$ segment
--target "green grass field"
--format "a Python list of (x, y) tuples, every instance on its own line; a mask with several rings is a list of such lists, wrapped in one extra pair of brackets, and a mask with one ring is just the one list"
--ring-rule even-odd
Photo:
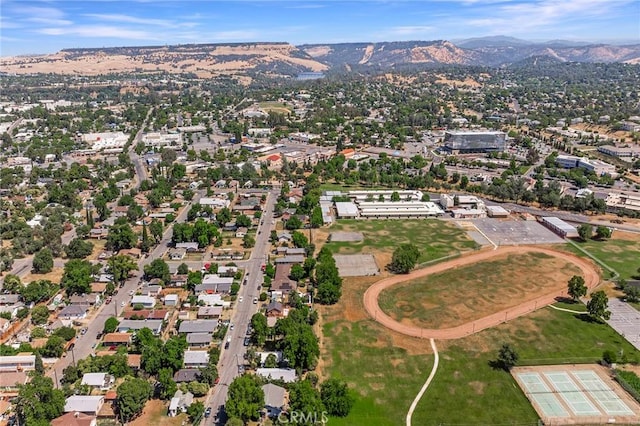
[[(457, 326), (514, 306), (526, 301), (564, 287), (571, 276), (580, 273), (579, 267), (542, 253), (529, 253), (504, 256), (399, 284), (382, 292), (379, 299), (380, 307), (386, 314), (399, 321), (406, 322), (425, 328), (443, 328)], [(537, 277), (533, 281), (529, 277)]]
[(278, 113), (291, 113), (292, 111), (291, 107), (286, 106), (282, 103), (273, 101), (268, 101), (266, 102), (260, 102), (259, 105), (262, 109), (268, 112), (271, 111)]
[(331, 232), (342, 231), (361, 232), (365, 236), (362, 242), (330, 242), (325, 245), (335, 253), (348, 254), (363, 253), (370, 253), (376, 251), (391, 253), (400, 245), (409, 242), (414, 244), (421, 250), (421, 256), (417, 263), (422, 263), (461, 252), (476, 249), (478, 245), (466, 235), (465, 231), (445, 221), (433, 219), (425, 220), (340, 220), (330, 228)]
[[(586, 242), (577, 242), (579, 246), (618, 272), (622, 278), (629, 279), (633, 276), (638, 274), (638, 269), (640, 266), (640, 238), (636, 241), (621, 239), (611, 239), (602, 241), (590, 240)], [(586, 256), (582, 252), (571, 245), (570, 243), (566, 245), (567, 250), (582, 256)], [(605, 278), (610, 276), (605, 270)]]

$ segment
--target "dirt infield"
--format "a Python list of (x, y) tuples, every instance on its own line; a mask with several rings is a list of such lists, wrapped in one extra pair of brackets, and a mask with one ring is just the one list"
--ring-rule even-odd
[(474, 321), (454, 327), (439, 329), (427, 329), (400, 323), (387, 315), (381, 310), (378, 304), (378, 297), (383, 290), (399, 283), (482, 261), (505, 254), (543, 253), (566, 261), (575, 264), (581, 271), (588, 288), (592, 289), (600, 283), (598, 269), (589, 261), (571, 254), (550, 249), (530, 246), (507, 246), (492, 250), (487, 250), (473, 253), (453, 260), (415, 271), (407, 275), (397, 275), (382, 280), (369, 287), (364, 295), (364, 306), (369, 315), (384, 326), (400, 333), (415, 337), (442, 339), (456, 339), (464, 337), (523, 315), (555, 302), (557, 297), (567, 297), (566, 288), (561, 291), (556, 291), (525, 302), (521, 304), (492, 314)]

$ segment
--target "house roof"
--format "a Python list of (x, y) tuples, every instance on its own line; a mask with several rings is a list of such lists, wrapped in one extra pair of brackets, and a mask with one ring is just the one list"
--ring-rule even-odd
[(124, 329), (139, 330), (143, 328), (148, 328), (152, 330), (159, 330), (162, 326), (162, 320), (124, 320), (119, 324), (118, 329)]
[(188, 350), (184, 352), (184, 364), (207, 364), (209, 361), (209, 356), (208, 352), (204, 351), (192, 351)]
[(97, 386), (103, 386), (107, 382), (109, 378), (107, 373), (85, 373), (82, 378), (81, 385)]
[(304, 263), (305, 257), (302, 255), (292, 255), (290, 256), (288, 255), (283, 257), (275, 259), (275, 263), (278, 264), (288, 263), (293, 264), (300, 264)]
[(0, 297), (0, 304), (13, 304), (17, 303), (20, 299), (20, 295), (18, 294), (1, 294)]
[(168, 313), (168, 310), (162, 309), (147, 310), (143, 309), (138, 311), (132, 310), (125, 311), (122, 315), (124, 319), (138, 318), (142, 317), (143, 318), (149, 319), (164, 320)]
[(96, 416), (92, 415), (85, 414), (80, 412), (68, 412), (63, 415), (50, 421), (50, 426), (91, 426), (96, 419)]
[(199, 316), (219, 316), (221, 315), (223, 311), (223, 307), (221, 306), (202, 306), (204, 307), (199, 307), (197, 314)]
[(283, 311), (283, 304), (274, 300), (267, 305), (266, 312), (275, 311), (273, 310), (281, 312)]
[(218, 320), (212, 319), (206, 320), (199, 320), (185, 321), (181, 322), (179, 328), (179, 333), (212, 333), (218, 326)]
[(177, 383), (197, 381), (200, 373), (200, 369), (181, 369), (175, 372), (173, 379)]
[(76, 304), (72, 305), (69, 305), (63, 308), (58, 314), (59, 318), (61, 315), (62, 317), (67, 316), (81, 316), (85, 314), (89, 310), (89, 306), (87, 305), (83, 305)]
[(256, 374), (265, 378), (270, 378), (276, 380), (281, 380), (286, 383), (290, 383), (296, 381), (296, 373), (294, 369), (270, 368), (256, 368)]
[(282, 387), (270, 383), (262, 386), (262, 388), (264, 395), (265, 406), (279, 408), (285, 405), (285, 394), (286, 390)]
[(0, 375), (0, 388), (14, 388), (18, 385), (26, 384), (27, 379), (27, 372), (23, 371), (11, 372), (13, 371), (3, 371)]
[(116, 333), (109, 333), (105, 334), (103, 338), (103, 342), (104, 344), (115, 343), (130, 343), (132, 335), (128, 333), (120, 333), (114, 332)]
[(211, 343), (212, 339), (212, 334), (208, 333), (190, 333), (186, 335), (186, 340), (188, 344), (207, 344)]
[(141, 364), (141, 355), (139, 354), (128, 354), (127, 357), (127, 364), (129, 367), (136, 368), (140, 368)]
[(130, 303), (133, 305), (138, 304), (148, 305), (152, 305), (156, 303), (156, 298), (151, 296), (137, 295), (133, 296)]
[(66, 412), (98, 412), (100, 407), (104, 401), (104, 396), (94, 396), (78, 395), (74, 395), (67, 398), (65, 403), (64, 410)]

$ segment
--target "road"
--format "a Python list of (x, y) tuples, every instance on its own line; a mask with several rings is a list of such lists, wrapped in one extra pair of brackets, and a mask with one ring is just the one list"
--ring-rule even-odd
[[(216, 413), (223, 413), (223, 408), (227, 397), (228, 387), (235, 377), (240, 375), (239, 366), (244, 364), (244, 357), (247, 349), (243, 343), (252, 316), (258, 311), (259, 305), (252, 302), (254, 297), (258, 297), (260, 293), (259, 287), (263, 281), (263, 275), (261, 271), (261, 265), (266, 262), (267, 257), (270, 246), (269, 237), (271, 230), (275, 229), (273, 224), (274, 216), (273, 209), (279, 190), (272, 190), (268, 195), (253, 251), (249, 260), (245, 262), (245, 276), (247, 280), (247, 285), (242, 285), (237, 297), (243, 297), (243, 302), (237, 303), (231, 321), (235, 328), (227, 332), (227, 338), (231, 338), (229, 348), (222, 350), (218, 367), (220, 380), (210, 393), (205, 403), (205, 407), (211, 407), (213, 415), (209, 418), (204, 420), (204, 425), (211, 425), (215, 424), (214, 418)], [(224, 418), (224, 413), (220, 418)]]

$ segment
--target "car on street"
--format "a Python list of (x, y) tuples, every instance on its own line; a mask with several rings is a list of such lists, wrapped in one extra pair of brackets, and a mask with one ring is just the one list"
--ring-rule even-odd
[(87, 331), (87, 328), (83, 328), (81, 331), (81, 335), (85, 335)]
[(244, 347), (249, 346), (250, 342), (250, 338), (249, 337), (245, 337), (243, 343)]
[(211, 414), (212, 410), (211, 407), (207, 407), (204, 413), (204, 417), (207, 418), (209, 418)]
[(232, 323), (229, 324), (229, 329), (232, 330), (233, 330), (234, 326), (234, 324)]
[(238, 299), (238, 303), (242, 303), (243, 302), (243, 298), (241, 295)]
[(261, 285), (258, 285), (257, 288), (258, 291), (262, 290), (261, 289)]
[(122, 301), (120, 305), (121, 305), (121, 307), (127, 306), (126, 305), (126, 301)]
[(257, 304), (258, 303), (258, 299), (259, 298), (255, 297), (253, 299), (253, 304)]
[(129, 296), (133, 296), (134, 294), (134, 290), (130, 290), (129, 292)]

